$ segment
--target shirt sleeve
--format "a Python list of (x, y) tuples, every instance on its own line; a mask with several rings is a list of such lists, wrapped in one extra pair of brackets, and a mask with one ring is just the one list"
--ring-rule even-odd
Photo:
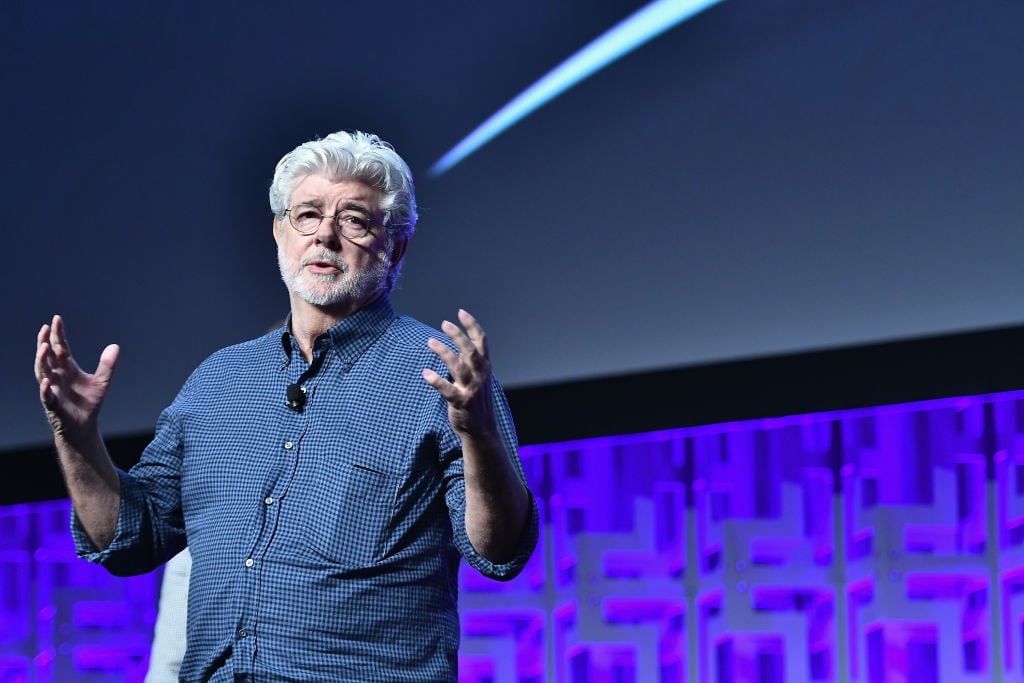
[[(470, 565), (485, 576), (501, 581), (511, 580), (521, 572), (536, 546), (539, 534), (539, 513), (536, 501), (530, 491), (529, 515), (512, 558), (505, 563), (493, 563), (475, 551), (469, 540), (465, 522), (466, 502), (463, 462), (457, 437), (452, 435), (459, 450), (459, 456), (451, 458), (446, 468), (446, 500), (452, 525), (454, 543)], [(529, 492), (529, 488), (518, 454), (518, 444), (511, 415), (503, 392), (495, 380), (492, 386), (500, 435), (513, 461), (515, 471)], [(444, 418), (447, 422), (447, 409), (444, 408)]]
[(129, 576), (149, 572), (181, 550), (186, 544), (181, 508), (180, 479), (181, 455), (181, 441), (174, 417), (174, 403), (160, 417), (155, 438), (145, 450), (139, 462), (128, 472), (118, 470), (121, 488), (121, 501), (114, 538), (106, 549), (99, 550), (90, 541), (76, 513), (72, 510), (71, 531), (77, 555), (89, 561), (100, 564), (116, 576)]

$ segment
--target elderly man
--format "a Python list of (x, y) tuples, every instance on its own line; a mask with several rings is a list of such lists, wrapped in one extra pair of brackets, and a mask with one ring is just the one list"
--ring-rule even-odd
[(96, 422), (120, 352), (116, 344), (104, 348), (94, 375), (81, 371), (71, 354), (60, 316), (39, 331), (34, 369), (73, 505), (72, 531), (79, 554), (121, 576), (150, 571), (187, 545), (193, 558), (189, 595), (187, 648), (180, 675), (183, 681), (445, 681), (457, 679), (457, 570), (461, 557), (486, 576), (505, 581), (520, 572), (538, 539), (538, 513), (522, 473), (512, 421), (502, 391), (492, 375), (484, 332), (469, 312), (459, 310), (458, 323), (442, 322), (443, 335), (393, 310), (389, 299), (417, 219), (411, 172), (392, 147), (371, 134), (341, 132), (299, 146), (278, 162), (269, 194), (280, 270), (290, 296), (290, 313), (282, 329), (214, 353), (195, 370), (158, 421), (155, 437), (130, 472), (117, 471), (108, 456)]

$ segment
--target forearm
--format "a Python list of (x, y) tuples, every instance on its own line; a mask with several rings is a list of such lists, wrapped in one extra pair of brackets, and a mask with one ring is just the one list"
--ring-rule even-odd
[(67, 488), (76, 514), (89, 539), (98, 550), (105, 550), (113, 539), (116, 531), (121, 499), (120, 479), (99, 432), (74, 444), (58, 435), (54, 441)]
[(508, 561), (513, 556), (529, 515), (530, 501), (529, 493), (514, 467), (511, 457), (498, 435), (471, 437), (462, 436), (463, 470), (466, 494), (466, 530), (470, 541), (476, 551), (491, 562), (500, 563)]

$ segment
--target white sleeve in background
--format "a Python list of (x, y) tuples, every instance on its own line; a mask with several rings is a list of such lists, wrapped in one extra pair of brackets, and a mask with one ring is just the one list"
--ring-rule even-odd
[(187, 600), (191, 567), (191, 557), (187, 548), (166, 563), (162, 581), (157, 618), (155, 625), (149, 667), (143, 683), (178, 683), (178, 675), (186, 647)]

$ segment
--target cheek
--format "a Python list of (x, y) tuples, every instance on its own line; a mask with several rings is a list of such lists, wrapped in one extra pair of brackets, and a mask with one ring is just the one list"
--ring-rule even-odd
[(382, 262), (387, 262), (389, 255), (385, 244), (376, 244), (365, 249), (361, 249), (357, 252), (350, 255), (352, 257), (348, 260), (350, 267), (365, 269), (371, 268)]
[(301, 254), (293, 250), (287, 248), (279, 247), (278, 252), (278, 262), (280, 267), (290, 272), (295, 276), (301, 275)]
[(279, 253), (283, 255), (288, 261), (298, 261), (301, 257), (303, 251), (301, 245), (297, 244), (294, 240), (290, 241), (286, 239), (282, 239), (278, 245)]
[(372, 268), (374, 261), (372, 254), (365, 253), (361, 253), (345, 259), (346, 262), (351, 272), (361, 272), (369, 270)]

